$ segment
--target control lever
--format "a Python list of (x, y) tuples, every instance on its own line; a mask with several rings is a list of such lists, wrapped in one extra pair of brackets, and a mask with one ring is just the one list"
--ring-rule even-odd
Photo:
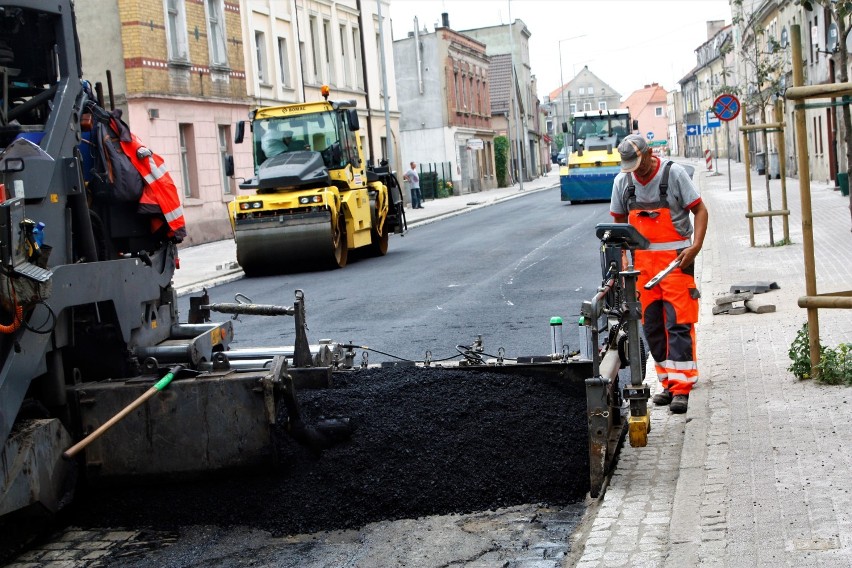
[(28, 260), (35, 263), (41, 255), (41, 250), (39, 245), (35, 238), (34, 231), (36, 224), (33, 220), (26, 218), (20, 222), (20, 226), (25, 239), (29, 247), (29, 251)]
[(677, 260), (672, 261), (669, 265), (657, 274), (648, 282), (644, 286), (645, 290), (649, 290), (656, 286), (659, 282), (676, 268), (680, 265), (680, 259), (675, 259)]

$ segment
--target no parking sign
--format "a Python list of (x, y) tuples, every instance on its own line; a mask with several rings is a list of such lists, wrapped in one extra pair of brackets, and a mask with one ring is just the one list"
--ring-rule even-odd
[(731, 94), (723, 94), (715, 99), (713, 106), (713, 112), (721, 121), (730, 121), (735, 119), (739, 114), (741, 106), (737, 97)]

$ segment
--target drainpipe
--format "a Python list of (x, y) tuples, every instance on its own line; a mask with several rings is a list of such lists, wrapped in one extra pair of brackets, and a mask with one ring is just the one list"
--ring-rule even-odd
[(419, 94), (423, 95), (423, 86), (422, 63), (420, 50), (419, 29), (419, 24), (418, 19), (415, 15), (414, 22), (414, 42), (416, 58), (417, 74), (418, 78)]

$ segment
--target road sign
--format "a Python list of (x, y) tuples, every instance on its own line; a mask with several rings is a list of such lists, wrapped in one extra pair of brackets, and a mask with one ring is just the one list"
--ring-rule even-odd
[(710, 126), (706, 125), (701, 125), (701, 135), (708, 135), (712, 133), (712, 129)]
[(649, 140), (653, 140), (654, 138), (654, 133), (649, 131), (646, 135), (646, 138)]
[(700, 126), (695, 124), (687, 124), (686, 127), (686, 135), (689, 136), (695, 136), (699, 135), (699, 132)]
[(652, 147), (660, 147), (667, 146), (667, 140), (655, 140), (651, 142), (649, 142), (649, 146)]
[(706, 123), (709, 128), (720, 128), (720, 122), (719, 118), (715, 115), (714, 111), (706, 111)]
[(722, 94), (714, 100), (713, 112), (720, 120), (727, 121), (734, 120), (739, 114), (741, 106), (737, 97), (731, 94)]

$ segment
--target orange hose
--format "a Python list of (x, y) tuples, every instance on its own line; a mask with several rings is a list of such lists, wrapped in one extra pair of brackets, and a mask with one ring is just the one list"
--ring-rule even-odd
[(11, 324), (6, 325), (4, 324), (0, 324), (0, 333), (9, 334), (14, 332), (19, 329), (22, 323), (23, 319), (23, 307), (20, 305), (15, 305), (15, 315), (13, 320)]

